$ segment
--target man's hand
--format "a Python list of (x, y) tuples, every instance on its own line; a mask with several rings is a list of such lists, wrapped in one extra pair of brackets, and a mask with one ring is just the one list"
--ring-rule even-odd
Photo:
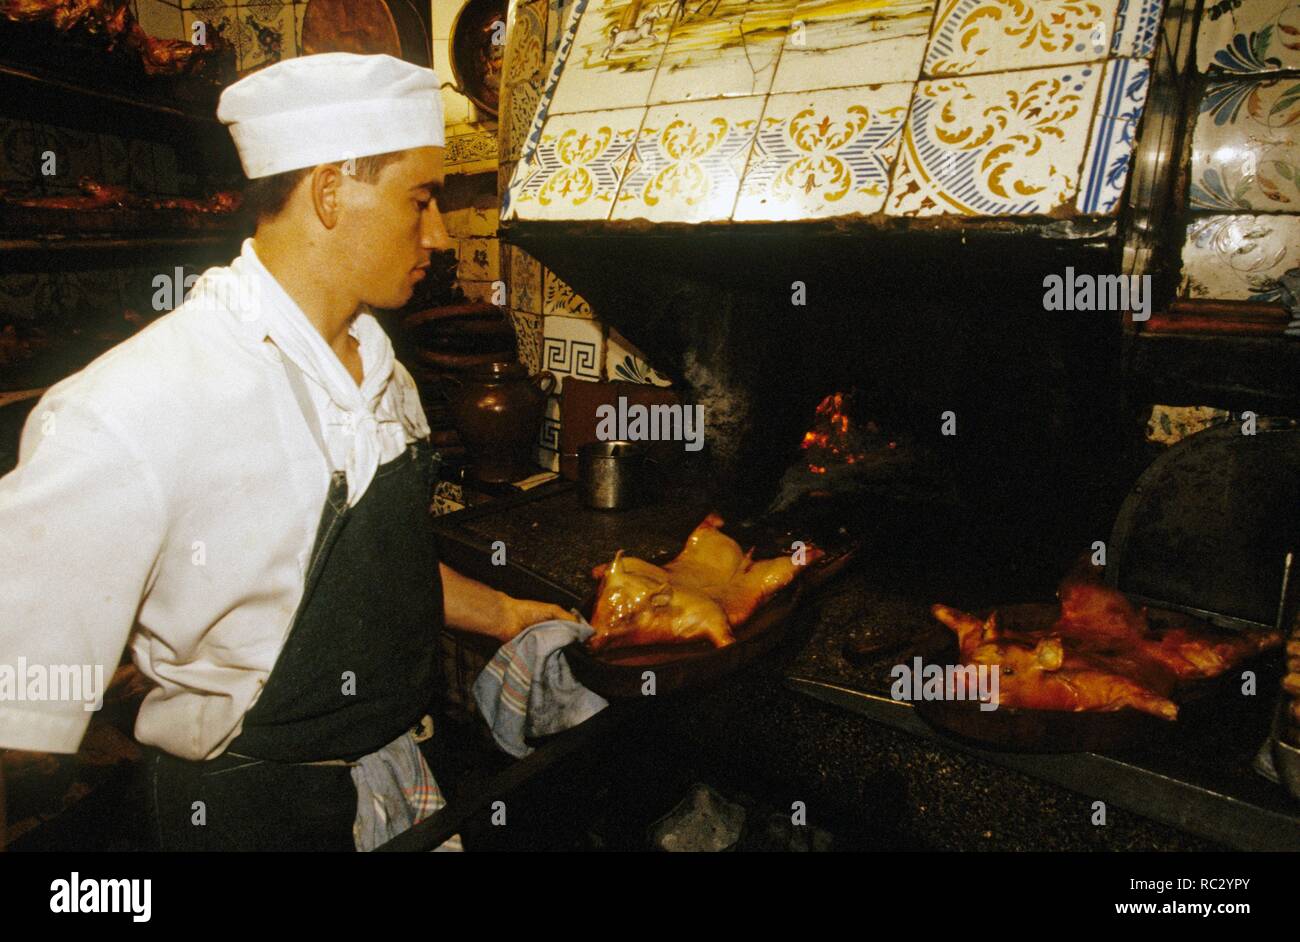
[(531, 625), (551, 619), (573, 619), (572, 613), (552, 604), (533, 600), (517, 599), (452, 570), (444, 564), (440, 564), (444, 601), (444, 621), (448, 627), (490, 637), (505, 643)]
[(508, 641), (530, 626), (544, 621), (556, 619), (574, 621), (573, 613), (550, 603), (504, 596), (507, 614), (505, 628), (500, 640)]

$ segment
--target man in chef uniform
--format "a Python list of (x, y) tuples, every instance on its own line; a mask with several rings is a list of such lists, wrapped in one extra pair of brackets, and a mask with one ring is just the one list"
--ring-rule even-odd
[[(392, 57), (332, 53), (287, 59), (226, 88), (217, 112), (233, 135), (259, 221), (232, 264), (204, 272), (184, 304), (49, 390), (28, 418), (17, 468), (0, 481), (0, 665), (93, 666), (110, 678), (126, 645), (151, 687), (134, 728), (144, 746), (152, 831), (163, 849), (367, 849), (437, 808), (442, 799), (410, 731), (436, 700), (436, 638), (443, 623), (505, 641), (532, 623), (567, 614), (553, 605), (512, 598), (440, 565), (428, 510), (437, 466), (415, 386), (370, 310), (402, 307), (435, 253), (451, 246), (436, 203), (443, 183), (444, 129), (436, 74)], [(75, 753), (94, 706), (81, 700), (0, 698), (0, 748)]]

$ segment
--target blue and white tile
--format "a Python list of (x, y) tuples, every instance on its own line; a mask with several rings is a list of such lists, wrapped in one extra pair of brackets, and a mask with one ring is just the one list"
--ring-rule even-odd
[(796, 0), (767, 0), (761, 4), (724, 1), (706, 16), (688, 5), (668, 4), (672, 30), (651, 90), (649, 104), (766, 94), (771, 85), (788, 27), (796, 5)]
[(610, 219), (644, 219), (654, 222), (700, 222), (730, 219), (765, 99), (759, 96), (653, 106), (648, 109)]
[(667, 42), (670, 27), (664, 15), (672, 3), (644, 5), (636, 0), (575, 0), (572, 43), (562, 42), (557, 62), (563, 53), (563, 69), (556, 87), (548, 102), (548, 112), (552, 115), (599, 109), (616, 109), (646, 105), (660, 59)]
[(557, 382), (555, 393), (559, 393), (566, 377), (597, 381), (602, 380), (603, 348), (604, 339), (601, 326), (592, 320), (552, 315), (543, 317), (543, 332), (541, 369), (550, 371), (556, 375)]
[(606, 376), (611, 381), (620, 381), (667, 387), (672, 385), (671, 380), (654, 370), (642, 352), (616, 330), (610, 327), (606, 341)]
[(1076, 205), (1080, 213), (1095, 214), (1109, 214), (1117, 208), (1130, 174), (1133, 148), (1149, 85), (1150, 65), (1145, 59), (1117, 58), (1106, 63), (1099, 108), (1094, 119)]
[(536, 453), (536, 461), (541, 467), (554, 472), (559, 472), (560, 400), (558, 396), (552, 395), (547, 398), (542, 424), (540, 428)]
[(942, 0), (931, 34), (924, 67), (925, 76), (981, 74), (1015, 69), (1066, 65), (1103, 59), (1109, 52), (1111, 30), (1120, 0), (1034, 0)]
[(936, 0), (804, 0), (795, 8), (771, 90), (773, 94), (852, 85), (915, 81), (924, 57)]
[(1289, 214), (1263, 215), (1217, 215), (1195, 219), (1188, 227), (1182, 254), (1183, 270), (1180, 294), (1186, 297), (1237, 300), (1282, 301), (1282, 293), (1278, 278), (1292, 269), (1300, 268), (1300, 216)]
[(1026, 70), (918, 83), (910, 110), (886, 206), (888, 216), (1045, 214), (1074, 203), (1102, 70), (1098, 65), (1081, 65), (1062, 68)]
[(1205, 0), (1197, 41), (1197, 60), (1200, 71), (1243, 74), (1300, 68), (1300, 2), (1296, 0), (1247, 0), (1235, 5), (1229, 0)]
[(883, 208), (913, 87), (910, 82), (777, 95), (768, 97), (733, 218), (737, 220), (795, 220), (854, 214), (873, 214)]
[(621, 175), (628, 162), (645, 109), (623, 109), (616, 111), (588, 112), (553, 116), (547, 121), (537, 147), (529, 158), (520, 161), (515, 170), (502, 216), (531, 220), (603, 220), (609, 217)]
[(1233, 78), (1209, 80), (1194, 131), (1189, 194), (1191, 208), (1229, 212), (1258, 210), (1294, 212), (1300, 209), (1300, 78)]
[(1132, 57), (1150, 57), (1154, 51), (1164, 7), (1164, 0), (1120, 0), (1114, 26), (1111, 48), (1112, 55)]

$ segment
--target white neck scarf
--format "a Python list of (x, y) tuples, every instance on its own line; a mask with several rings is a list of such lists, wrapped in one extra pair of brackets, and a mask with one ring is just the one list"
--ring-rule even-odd
[[(332, 455), (327, 456), (335, 471), (341, 465), (347, 476), (349, 506), (356, 504), (373, 479), (383, 454), (403, 451), (407, 440), (407, 429), (402, 420), (411, 409), (409, 398), (397, 393), (387, 409), (379, 408), (395, 371), (392, 343), (373, 315), (364, 311), (355, 317), (350, 333), (358, 340), (365, 378), (359, 387), (343, 364), (305, 314), (258, 259), (249, 240), (245, 240), (240, 257), (230, 266), (241, 282), (251, 281), (249, 311), (239, 311), (241, 319), (254, 321), (309, 381), (324, 391), (328, 398), (327, 410), (320, 418), (323, 436)], [(422, 415), (407, 417), (411, 428), (427, 427)]]

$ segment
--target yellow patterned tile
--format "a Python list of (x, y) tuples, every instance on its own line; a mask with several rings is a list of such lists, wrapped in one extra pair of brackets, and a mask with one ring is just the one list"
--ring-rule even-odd
[(1119, 0), (943, 0), (935, 21), (925, 63), (926, 76), (974, 74), (1030, 67), (1061, 65), (1103, 59), (1108, 53)]
[(1080, 171), (1101, 76), (1099, 66), (1077, 66), (1064, 68), (1031, 70), (919, 83), (915, 92), (885, 209), (888, 215), (921, 216), (948, 214), (988, 215), (1047, 214), (1073, 199), (1079, 187)]
[(733, 219), (740, 220), (788, 220), (854, 214), (870, 214), (882, 210), (913, 86), (910, 82), (887, 85), (775, 95), (768, 98)]
[(649, 108), (625, 175), (611, 219), (694, 222), (730, 219), (764, 101), (762, 97), (755, 97), (662, 105)]
[(517, 167), (510, 188), (509, 202), (512, 213), (520, 219), (555, 220), (602, 220), (608, 218), (618, 187), (619, 178), (628, 160), (645, 109), (624, 109), (619, 111), (581, 113), (552, 116), (543, 128), (536, 151)]

